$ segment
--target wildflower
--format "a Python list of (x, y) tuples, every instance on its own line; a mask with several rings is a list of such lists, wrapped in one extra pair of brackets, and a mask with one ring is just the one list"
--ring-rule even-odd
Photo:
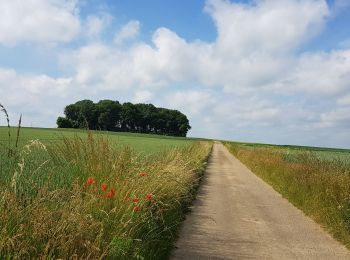
[(103, 183), (101, 186), (102, 191), (105, 192), (107, 191), (107, 184)]
[(107, 198), (112, 198), (115, 194), (114, 195), (112, 191), (109, 191), (106, 195)]
[(139, 201), (139, 199), (138, 198), (134, 198), (133, 201), (134, 203), (138, 203)]
[(142, 209), (138, 206), (135, 206), (133, 209), (134, 212), (138, 212)]
[(87, 180), (87, 184), (93, 184), (95, 181), (95, 179), (91, 177), (90, 176)]
[(153, 194), (149, 193), (151, 194), (147, 194), (146, 197), (147, 200), (150, 201), (153, 199)]
[(113, 193), (113, 197), (116, 193), (116, 191), (113, 187), (110, 191), (112, 195)]
[(142, 177), (147, 176), (147, 173), (143, 172), (142, 172), (138, 175)]

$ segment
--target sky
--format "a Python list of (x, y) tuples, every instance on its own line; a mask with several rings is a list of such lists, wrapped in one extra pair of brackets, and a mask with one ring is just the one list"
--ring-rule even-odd
[[(23, 125), (37, 127), (56, 127), (56, 119), (63, 114), (64, 107), (79, 100), (88, 99), (96, 101), (103, 99), (117, 100), (121, 102), (151, 103), (157, 106), (180, 110), (188, 116), (192, 127), (188, 136), (255, 142), (350, 148), (350, 0), (257, 0), (253, 1), (215, 0), (147, 0), (0, 0), (0, 101), (8, 110), (13, 126), (17, 123), (19, 115), (23, 113)], [(0, 114), (0, 125), (5, 125), (5, 118)]]

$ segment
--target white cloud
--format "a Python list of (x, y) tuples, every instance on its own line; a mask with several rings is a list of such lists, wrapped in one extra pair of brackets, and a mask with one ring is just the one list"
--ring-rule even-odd
[(133, 101), (135, 103), (147, 103), (151, 101), (153, 96), (152, 92), (145, 90), (138, 90), (140, 91), (136, 91), (134, 96)]
[[(41, 100), (51, 99), (53, 95), (67, 95), (77, 97), (84, 94), (85, 98), (102, 96), (101, 92), (108, 93), (118, 93), (118, 98), (125, 93), (135, 102), (150, 102), (180, 110), (189, 116), (193, 128), (192, 135), (223, 137), (235, 136), (253, 141), (262, 141), (307, 144), (314, 144), (332, 134), (331, 127), (340, 127), (340, 135), (346, 136), (350, 90), (350, 52), (347, 48), (325, 52), (301, 53), (302, 45), (321, 31), (330, 14), (329, 6), (322, 0), (272, 0), (254, 1), (249, 4), (235, 3), (225, 0), (207, 0), (205, 9), (216, 24), (218, 35), (214, 42), (188, 41), (175, 32), (163, 27), (158, 28), (152, 35), (151, 44), (137, 40), (140, 28), (140, 21), (130, 21), (116, 35), (115, 40), (117, 44), (92, 41), (74, 50), (66, 50), (60, 57), (62, 66), (72, 73), (69, 78), (54, 79), (44, 75), (38, 76), (24, 76), (12, 71), (3, 71), (2, 81), (12, 77), (9, 84), (0, 85), (0, 96), (4, 92), (2, 88), (7, 85), (23, 91), (32, 99), (39, 95)], [(101, 16), (91, 16), (87, 20), (87, 33), (91, 38), (98, 37), (108, 25)], [(320, 138), (311, 139), (316, 128)], [(338, 145), (344, 145), (335, 137), (330, 137)], [(52, 92), (46, 90), (45, 85), (52, 86)], [(60, 110), (69, 102), (65, 101)], [(20, 82), (16, 88), (14, 82)]]
[(145, 44), (139, 44), (131, 49), (126, 53), (118, 49), (99, 43), (95, 43), (83, 47), (77, 51), (72, 52), (68, 52), (61, 56), (61, 62), (63, 66), (70, 66), (75, 73), (75, 79), (79, 84), (88, 85), (94, 85), (102, 89), (126, 90), (131, 88), (140, 86), (147, 87), (154, 87), (165, 84), (165, 80), (159, 72), (159, 65), (155, 59), (156, 52), (149, 46)]
[(346, 95), (341, 97), (337, 99), (337, 104), (339, 105), (350, 106), (350, 94), (348, 94)]
[(332, 94), (341, 94), (350, 91), (350, 49), (348, 50), (338, 51), (334, 51), (330, 53), (315, 53), (302, 55), (295, 69), (295, 72), (290, 80), (290, 83), (304, 92), (309, 92), (317, 94), (323, 94), (327, 95)]
[(135, 39), (139, 34), (140, 26), (140, 22), (136, 20), (132, 20), (123, 26), (119, 32), (117, 32), (114, 39), (115, 43), (120, 44), (126, 41)]
[(202, 113), (206, 114), (206, 110), (212, 109), (215, 103), (215, 98), (210, 92), (206, 91), (189, 90), (187, 91), (178, 91), (166, 97), (167, 105), (173, 108), (177, 109), (181, 108), (181, 110), (185, 112), (192, 117)]
[(214, 46), (213, 58), (219, 65), (215, 72), (217, 84), (224, 85), (227, 90), (231, 90), (240, 87), (252, 87), (256, 86), (260, 87), (280, 79), (287, 72), (294, 61), (294, 53), (303, 43), (318, 33), (325, 23), (325, 19), (329, 14), (328, 6), (325, 1), (316, 1), (312, 0), (302, 1), (287, 0), (279, 1), (258, 1), (253, 4), (246, 4), (230, 3), (229, 1), (215, 0), (207, 1), (206, 9), (213, 18), (216, 24), (218, 32), (218, 36)]
[(7, 45), (14, 45), (21, 42), (69, 42), (79, 33), (80, 27), (80, 21), (78, 15), (77, 3), (73, 0), (28, 0), (24, 1), (18, 0), (13, 0), (9, 1), (5, 0), (0, 0), (0, 43)]
[(336, 108), (333, 110), (329, 112), (323, 113), (321, 115), (321, 121), (318, 126), (325, 127), (334, 127), (345, 126), (350, 127), (350, 115), (349, 110), (350, 112), (350, 106), (346, 106), (348, 107), (342, 107)]
[[(311, 107), (298, 99), (298, 95), (306, 94), (311, 98), (318, 95), (320, 100), (326, 100), (331, 93), (334, 102), (339, 95), (349, 92), (349, 51), (345, 50), (328, 53), (314, 53), (296, 54), (299, 47), (322, 29), (329, 12), (326, 2), (313, 0), (301, 1), (286, 0), (282, 1), (260, 1), (253, 5), (237, 4), (219, 0), (209, 0), (206, 9), (213, 18), (217, 26), (218, 36), (214, 42), (193, 41), (189, 42), (167, 28), (160, 27), (153, 33), (152, 44), (138, 42), (125, 49), (101, 43), (87, 45), (67, 55), (63, 64), (69, 64), (75, 71), (75, 81), (82, 85), (92, 85), (100, 89), (120, 90), (129, 91), (140, 86), (146, 89), (161, 88), (168, 88), (170, 93), (165, 99), (163, 105), (181, 110), (187, 114), (197, 127), (212, 125), (234, 129), (238, 126), (253, 129), (257, 127), (283, 127), (290, 129), (302, 124), (301, 129), (308, 130), (313, 127), (330, 127), (324, 122), (334, 120), (328, 114), (328, 109), (318, 105)], [(193, 83), (209, 87), (214, 87), (215, 91), (190, 89), (181, 91), (173, 90), (179, 84)], [(286, 104), (277, 102), (281, 94), (294, 99)], [(145, 93), (136, 92), (134, 100), (144, 101), (143, 97)], [(204, 114), (203, 120), (199, 119)]]
[(316, 34), (324, 24), (326, 18), (329, 14), (328, 6), (325, 1), (306, 0), (304, 1), (286, 0), (274, 1), (270, 0), (258, 1), (254, 4), (246, 4), (230, 3), (229, 1), (215, 0), (207, 0), (206, 10), (210, 13), (214, 20), (218, 29), (217, 47), (221, 53), (224, 53), (230, 57), (240, 57), (243, 55), (251, 55), (257, 52), (263, 52), (272, 54), (276, 54), (288, 52), (299, 46), (303, 41)]
[(14, 119), (17, 119), (20, 113), (23, 113), (23, 121), (25, 126), (30, 126), (32, 122), (36, 126), (43, 126), (44, 122), (54, 127), (56, 118), (62, 111), (67, 101), (73, 99), (75, 91), (72, 87), (72, 78), (52, 78), (46, 75), (27, 75), (19, 74), (14, 70), (0, 68), (0, 91), (1, 103), (6, 106), (11, 116), (12, 124), (15, 124)]
[[(239, 89), (260, 88), (285, 80), (285, 76), (298, 62), (294, 54), (298, 47), (313, 35), (317, 34), (322, 27), (329, 12), (326, 2), (310, 0), (302, 1), (288, 0), (278, 1), (260, 1), (253, 5), (237, 4), (221, 0), (211, 0), (207, 2), (206, 9), (213, 18), (217, 26), (218, 36), (215, 42), (209, 43), (200, 41), (188, 42), (169, 29), (161, 27), (154, 32), (151, 45), (140, 42), (125, 50), (118, 47), (111, 47), (107, 45), (88, 45), (76, 51), (67, 62), (74, 68), (79, 82), (86, 83), (91, 82), (91, 78), (102, 83), (106, 86), (129, 88), (136, 85), (163, 86), (176, 82), (190, 82), (194, 81), (207, 86), (224, 86), (226, 91), (242, 91)], [(122, 41), (136, 36), (139, 29), (139, 22), (131, 21), (117, 34), (117, 41)], [(97, 48), (104, 51), (96, 53)]]
[(73, 79), (69, 78), (52, 78), (46, 75), (24, 75), (18, 74), (15, 70), (9, 69), (0, 69), (0, 89), (2, 92), (2, 97), (6, 96), (7, 101), (12, 100), (13, 96), (13, 102), (8, 102), (11, 104), (21, 100), (42, 98), (40, 97), (44, 94), (46, 96), (65, 96), (70, 85)]
[(106, 13), (104, 13), (98, 16), (94, 15), (92, 15), (88, 16), (86, 22), (86, 35), (90, 38), (95, 38), (100, 36), (100, 34), (104, 32), (112, 22), (113, 18), (110, 14)]
[(253, 95), (242, 96), (238, 97), (233, 94), (226, 94), (219, 97), (216, 99), (218, 100), (212, 108), (215, 117), (220, 118), (225, 118), (227, 123), (228, 121), (241, 126), (246, 125), (257, 125), (276, 124), (280, 123), (283, 114), (280, 108), (273, 101), (269, 100), (265, 100), (259, 96)]

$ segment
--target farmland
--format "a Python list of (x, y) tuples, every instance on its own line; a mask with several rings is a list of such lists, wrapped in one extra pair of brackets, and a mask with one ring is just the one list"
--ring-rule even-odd
[(15, 144), (17, 129), (11, 129), (11, 141), (9, 146), (7, 128), (0, 128), (0, 248), (0, 258), (89, 258), (146, 259), (163, 258), (168, 255), (187, 207), (193, 199), (211, 147), (210, 142), (182, 138), (124, 133), (117, 133), (25, 128), (21, 129), (18, 148)]
[[(195, 139), (176, 137), (155, 135), (151, 134), (142, 134), (122, 132), (93, 131), (92, 131), (95, 135), (103, 135), (116, 144), (127, 145), (138, 151), (147, 153), (154, 152), (164, 149), (176, 146), (179, 147), (189, 146)], [(81, 137), (86, 137), (87, 133), (85, 130), (73, 129), (28, 128), (21, 128), (19, 140), (23, 144), (31, 140), (39, 139), (42, 143), (51, 143), (55, 141), (60, 140), (64, 137), (68, 137), (68, 138), (76, 136)], [(0, 127), (0, 143), (4, 145), (8, 142), (8, 127)], [(11, 131), (12, 140), (16, 138), (17, 128), (12, 126)]]
[[(8, 128), (0, 126), (0, 256), (6, 258), (87, 258), (152, 259), (167, 258), (177, 236), (178, 231), (188, 207), (194, 198), (212, 146), (211, 142), (207, 140), (132, 133), (74, 130), (70, 129), (55, 129), (21, 128), (16, 148), (17, 128), (11, 128), (11, 141), (8, 143)], [(348, 188), (350, 184), (350, 150), (299, 146), (282, 146), (251, 143), (223, 142), (230, 152), (277, 191), (321, 225), (346, 246), (350, 247), (350, 192)]]
[(321, 147), (300, 146), (292, 145), (282, 145), (266, 144), (258, 143), (236, 142), (229, 142), (233, 145), (240, 146), (241, 148), (252, 149), (258, 149), (256, 148), (264, 149), (268, 149), (270, 148), (276, 151), (278, 150), (286, 154), (289, 158), (296, 157), (296, 158), (301, 154), (307, 154), (315, 156), (321, 160), (330, 161), (341, 161), (345, 163), (350, 163), (350, 149), (331, 148)]
[(317, 148), (313, 147), (287, 146), (282, 146), (242, 143), (226, 142), (225, 145), (230, 151), (234, 155), (257, 175), (272, 186), (276, 190), (307, 215), (312, 218), (327, 230), (336, 238), (350, 248), (350, 192), (349, 188), (350, 184), (350, 151), (343, 149)]

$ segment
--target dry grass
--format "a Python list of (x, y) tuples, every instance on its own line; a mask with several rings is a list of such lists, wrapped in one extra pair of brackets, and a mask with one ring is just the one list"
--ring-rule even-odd
[(128, 147), (114, 145), (105, 137), (94, 137), (90, 134), (88, 138), (64, 138), (60, 141), (46, 146), (38, 141), (33, 141), (17, 151), (17, 156), (1, 161), (0, 194), (0, 258), (22, 259), (27, 258), (55, 259), (60, 258), (94, 259), (101, 258), (126, 259), (157, 259), (166, 257), (171, 247), (179, 225), (183, 219), (184, 209), (191, 202), (211, 146), (209, 143), (198, 142), (187, 148), (173, 149), (149, 156), (140, 156)]
[(291, 154), (286, 150), (270, 148), (254, 148), (232, 143), (226, 143), (226, 145), (232, 153), (255, 173), (269, 183), (279, 192), (316, 221), (326, 228), (333, 236), (350, 248), (350, 167), (346, 162), (339, 160), (323, 160), (308, 152)]

